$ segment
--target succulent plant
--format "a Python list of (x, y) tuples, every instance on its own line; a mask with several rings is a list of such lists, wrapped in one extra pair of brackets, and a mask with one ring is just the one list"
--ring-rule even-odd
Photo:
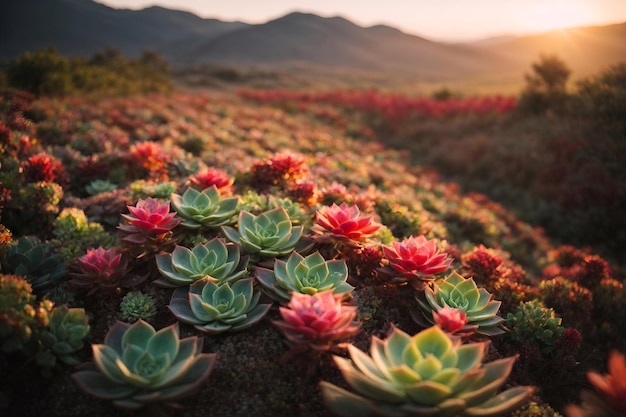
[(565, 413), (567, 417), (619, 417), (626, 416), (626, 361), (623, 354), (613, 349), (609, 354), (608, 363), (608, 374), (602, 375), (595, 371), (587, 371), (587, 378), (594, 391), (585, 390), (581, 391), (582, 405), (569, 404), (565, 409)]
[(83, 348), (85, 337), (89, 334), (90, 328), (85, 310), (81, 308), (69, 308), (64, 304), (53, 309), (49, 317), (49, 321), (47, 329), (41, 331), (40, 337), (42, 344), (45, 349), (41, 350), (36, 356), (36, 360), (39, 365), (45, 368), (49, 369), (55, 366), (57, 359), (67, 365), (78, 365), (80, 362), (76, 353)]
[(342, 295), (335, 294), (331, 291), (323, 291), (311, 295), (293, 292), (288, 306), (279, 308), (282, 319), (271, 322), (281, 330), (288, 342), (294, 350), (309, 349), (316, 351), (329, 351), (352, 338), (360, 331), (362, 322), (355, 321), (356, 313), (356, 307), (342, 304)]
[(85, 191), (90, 195), (95, 195), (100, 194), (105, 192), (114, 191), (118, 186), (114, 184), (108, 180), (97, 179), (92, 181), (85, 187)]
[(35, 292), (54, 285), (60, 282), (65, 276), (67, 272), (62, 259), (57, 254), (53, 254), (50, 245), (40, 242), (37, 238), (24, 236), (17, 240), (8, 250), (6, 262), (6, 268), (9, 273), (17, 275), (24, 276), (29, 282)]
[(504, 318), (497, 315), (501, 302), (492, 299), (492, 295), (483, 288), (478, 288), (472, 278), (464, 278), (455, 271), (442, 280), (435, 281), (432, 288), (426, 286), (423, 291), (416, 291), (416, 298), (420, 311), (412, 311), (411, 315), (418, 324), (427, 327), (435, 323), (433, 315), (445, 307), (449, 307), (461, 310), (466, 314), (467, 324), (455, 333), (460, 336), (468, 337), (474, 334), (485, 336), (493, 336), (505, 333), (503, 326)]
[(0, 353), (6, 353), (29, 350), (29, 344), (35, 340), (38, 329), (48, 324), (50, 313), (54, 304), (48, 300), (44, 300), (38, 303), (35, 295), (32, 294), (32, 287), (24, 277), (13, 275), (0, 274)]
[(511, 330), (507, 335), (506, 338), (518, 346), (521, 344), (527, 344), (538, 347), (543, 354), (551, 354), (555, 349), (555, 343), (562, 337), (565, 332), (565, 328), (561, 326), (562, 319), (556, 316), (555, 311), (551, 308), (547, 308), (537, 299), (522, 303), (512, 312), (508, 314), (505, 323), (507, 328)]
[(72, 378), (79, 388), (89, 394), (101, 399), (112, 400), (115, 406), (130, 410), (139, 409), (149, 403), (174, 401), (192, 395), (209, 376), (214, 366), (215, 354), (202, 353), (202, 339), (196, 336), (180, 339), (178, 323), (156, 331), (152, 326), (141, 319), (131, 325), (119, 321), (109, 329), (103, 344), (92, 345), (95, 369), (82, 370), (72, 374)]
[(147, 321), (151, 320), (156, 316), (157, 312), (155, 301), (152, 297), (139, 291), (131, 291), (124, 296), (120, 304), (120, 311), (122, 320), (126, 322), (134, 322), (140, 319)]
[(155, 199), (149, 197), (145, 200), (139, 199), (135, 206), (128, 206), (129, 214), (120, 214), (127, 222), (127, 224), (119, 225), (118, 229), (125, 235), (122, 240), (126, 242), (140, 244), (145, 241), (145, 236), (158, 235), (170, 232), (175, 227), (181, 222), (180, 218), (176, 217), (176, 213), (170, 212), (170, 205), (169, 201), (161, 203)]
[(190, 186), (195, 188), (200, 191), (212, 186), (216, 186), (221, 195), (231, 195), (233, 192), (233, 188), (234, 178), (230, 177), (225, 171), (213, 168), (208, 168), (189, 177), (189, 182)]
[(390, 277), (395, 282), (409, 282), (417, 289), (423, 289), (425, 283), (433, 280), (435, 275), (446, 271), (450, 266), (453, 260), (445, 253), (441, 253), (437, 245), (435, 240), (428, 240), (423, 236), (414, 237), (412, 236), (402, 240), (401, 242), (393, 242), (391, 246), (382, 245), (383, 254), (389, 263), (387, 267), (381, 269), (382, 273)]
[(278, 198), (272, 195), (268, 196), (268, 208), (271, 209), (279, 207), (284, 207), (288, 214), (291, 221), (293, 225), (301, 225), (305, 224), (309, 221), (309, 217), (306, 211), (302, 207), (299, 203), (295, 202), (288, 198)]
[(127, 258), (123, 253), (119, 253), (115, 248), (104, 249), (102, 246), (95, 249), (89, 249), (86, 254), (78, 258), (77, 265), (79, 272), (69, 272), (71, 278), (67, 283), (74, 288), (87, 289), (92, 293), (99, 289), (107, 291), (114, 291), (121, 285), (121, 281), (126, 275), (128, 268)]
[(529, 399), (534, 392), (534, 387), (518, 386), (497, 394), (511, 371), (517, 355), (482, 364), (489, 342), (461, 344), (461, 339), (447, 335), (436, 325), (411, 336), (395, 327), (385, 341), (373, 336), (369, 356), (351, 344), (348, 348), (351, 359), (335, 356), (334, 360), (348, 384), (355, 390), (356, 394), (325, 381), (320, 382), (324, 401), (331, 410), (341, 416), (392, 416), (396, 417), (413, 416), (451, 417), (456, 416), (501, 416), (515, 409)]
[(233, 217), (236, 215), (239, 198), (235, 197), (222, 198), (217, 187), (214, 185), (201, 191), (190, 187), (182, 195), (176, 194), (171, 195), (171, 204), (178, 214), (183, 220), (180, 225), (190, 229), (205, 228), (216, 228), (233, 222)]
[(113, 245), (114, 241), (113, 237), (105, 231), (102, 225), (98, 223), (88, 221), (86, 214), (83, 210), (75, 207), (67, 207), (60, 212), (53, 224), (53, 233), (55, 238), (52, 242), (55, 247), (65, 262), (69, 263), (73, 262), (82, 254), (90, 248), (101, 246), (109, 247)]
[(233, 242), (240, 244), (244, 252), (253, 255), (272, 258), (286, 255), (292, 252), (295, 248), (303, 233), (303, 226), (293, 226), (288, 214), (284, 207), (279, 207), (266, 211), (257, 216), (246, 211), (241, 211), (239, 214), (237, 229), (230, 226), (222, 226), (222, 229), (227, 238)]
[(187, 287), (180, 287), (174, 290), (170, 303), (169, 308), (176, 318), (182, 322), (193, 325), (197, 330), (211, 334), (216, 334), (228, 331), (238, 331), (249, 327), (261, 320), (269, 310), (272, 304), (259, 304), (260, 292), (255, 291), (252, 278), (240, 279), (232, 284), (226, 283), (216, 284), (208, 277), (195, 282)]
[(346, 282), (348, 275), (348, 269), (345, 260), (334, 260), (326, 261), (318, 251), (305, 257), (296, 252), (292, 252), (287, 261), (275, 259), (273, 271), (266, 268), (256, 267), (255, 272), (257, 279), (269, 297), (276, 301), (286, 304), (290, 299), (293, 293), (313, 294), (330, 290), (337, 294), (349, 294), (355, 288)]
[(121, 239), (124, 249), (132, 253), (137, 258), (158, 253), (163, 250), (167, 250), (175, 243), (177, 239), (172, 230), (183, 220), (176, 216), (176, 212), (170, 212), (170, 202), (166, 201), (162, 203), (150, 197), (144, 200), (138, 200), (135, 207), (131, 206), (126, 206), (131, 214), (120, 214), (126, 223), (118, 225), (118, 230), (121, 235)]
[(166, 199), (170, 198), (171, 194), (175, 192), (177, 188), (176, 182), (172, 181), (166, 181), (160, 182), (141, 180), (141, 179), (132, 182), (129, 186), (132, 193), (133, 200), (138, 199), (153, 198), (162, 199)]
[(366, 242), (381, 226), (372, 220), (372, 216), (361, 216), (358, 205), (348, 206), (345, 202), (338, 206), (334, 202), (331, 206), (325, 206), (316, 212), (316, 223), (311, 230), (317, 235), (317, 240), (324, 241), (328, 240), (356, 244), (360, 244)]
[(215, 238), (205, 243), (196, 245), (191, 249), (177, 245), (171, 254), (162, 254), (156, 255), (156, 261), (157, 267), (162, 277), (153, 282), (159, 286), (173, 288), (188, 285), (207, 277), (211, 280), (218, 283), (232, 282), (246, 275), (249, 255), (240, 256), (240, 244), (224, 243), (223, 239)]

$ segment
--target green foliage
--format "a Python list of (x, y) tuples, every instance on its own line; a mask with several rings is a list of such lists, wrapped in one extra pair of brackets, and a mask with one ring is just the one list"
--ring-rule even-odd
[(177, 187), (176, 183), (172, 181), (157, 182), (142, 180), (134, 180), (129, 186), (132, 193), (132, 200), (143, 199), (149, 197), (167, 199), (169, 199), (171, 194), (175, 192)]
[(25, 237), (20, 238), (11, 247), (8, 251), (5, 268), (9, 273), (22, 276), (26, 278), (35, 292), (51, 287), (59, 283), (65, 276), (67, 271), (61, 257), (53, 252), (51, 246), (45, 243), (41, 243), (36, 237)]
[(418, 215), (409, 211), (408, 208), (397, 203), (392, 202), (385, 200), (376, 202), (376, 210), (381, 219), (381, 223), (385, 225), (391, 225), (393, 236), (400, 239), (411, 236), (416, 236), (421, 234), (421, 221)]
[(541, 352), (549, 354), (554, 351), (556, 341), (560, 339), (565, 332), (565, 328), (561, 326), (562, 319), (556, 316), (554, 310), (550, 308), (546, 308), (539, 300), (533, 300), (527, 302), (521, 303), (515, 311), (508, 314), (505, 323), (506, 327), (512, 331), (505, 336), (511, 341), (519, 346), (523, 344), (530, 344), (539, 348)]
[(152, 92), (165, 92), (171, 90), (171, 82), (169, 78), (169, 69), (165, 61), (155, 52), (146, 51), (137, 60), (129, 60), (122, 56), (120, 52), (114, 49), (108, 49), (103, 52), (96, 53), (90, 61), (79, 58), (72, 58), (59, 55), (55, 47), (31, 52), (27, 52), (15, 58), (9, 63), (6, 73), (7, 84), (10, 87), (28, 91), (37, 95), (54, 96), (63, 96), (76, 93), (133, 94)]
[(119, 321), (109, 329), (103, 344), (92, 345), (96, 370), (82, 370), (71, 375), (74, 381), (84, 392), (101, 399), (112, 400), (114, 405), (122, 409), (137, 410), (150, 403), (175, 401), (193, 394), (211, 373), (215, 360), (215, 354), (202, 354), (202, 339), (194, 336), (179, 340), (179, 332), (178, 323), (157, 331), (142, 319), (131, 325)]
[(86, 192), (90, 195), (95, 195), (100, 194), (105, 192), (114, 191), (118, 186), (114, 184), (107, 180), (96, 179), (90, 183), (85, 187)]
[(152, 297), (139, 291), (131, 291), (123, 297), (120, 305), (121, 319), (127, 322), (134, 322), (140, 319), (147, 321), (151, 321), (157, 314), (156, 303)]
[(18, 89), (28, 91), (37, 95), (68, 95), (72, 90), (72, 63), (70, 59), (57, 54), (56, 48), (50, 48), (31, 52), (27, 52), (13, 59), (10, 63), (7, 70), (7, 81), (9, 86)]
[(619, 137), (626, 134), (626, 122), (624, 116), (626, 113), (626, 63), (623, 62), (612, 66), (597, 75), (580, 80), (577, 84), (577, 97), (579, 100), (579, 110), (582, 116), (590, 117), (596, 121), (599, 127)]

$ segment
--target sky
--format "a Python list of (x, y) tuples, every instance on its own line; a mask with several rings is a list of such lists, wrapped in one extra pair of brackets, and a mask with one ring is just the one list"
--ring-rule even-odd
[(201, 17), (258, 24), (266, 22), (294, 11), (314, 13), (323, 17), (341, 16), (361, 26), (384, 24), (395, 27), (405, 32), (438, 41), (467, 41), (502, 35), (519, 35), (542, 32), (566, 27), (596, 25), (626, 22), (626, 0), (141, 0), (140, 0), (95, 0), (114, 8), (139, 9), (155, 5), (173, 9), (189, 11)]

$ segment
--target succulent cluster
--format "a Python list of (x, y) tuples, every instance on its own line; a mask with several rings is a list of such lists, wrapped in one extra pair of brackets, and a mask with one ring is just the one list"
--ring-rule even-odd
[(36, 356), (36, 360), (39, 365), (45, 368), (52, 368), (58, 360), (67, 365), (78, 365), (80, 361), (76, 354), (83, 348), (84, 340), (90, 331), (89, 321), (84, 309), (80, 308), (68, 308), (65, 304), (53, 309), (49, 317), (48, 327), (41, 331), (40, 337), (44, 349), (39, 352)]
[(35, 340), (38, 328), (46, 326), (49, 320), (49, 316), (53, 306), (51, 302), (46, 300), (38, 302), (32, 292), (32, 287), (25, 278), (19, 276), (0, 274), (0, 354), (30, 350), (26, 347)]
[[(442, 325), (444, 329), (461, 336), (468, 337), (475, 334), (488, 337), (499, 335), (505, 333), (503, 325), (505, 319), (497, 315), (501, 302), (492, 299), (492, 295), (483, 288), (478, 288), (476, 284), (472, 278), (464, 278), (455, 271), (442, 280), (433, 283), (433, 288), (425, 287), (423, 291), (416, 292), (416, 299), (420, 312), (412, 311), (413, 319), (424, 327), (437, 323)], [(452, 309), (459, 310), (458, 316), (453, 313)], [(462, 327), (458, 324), (465, 321)]]
[(123, 298), (120, 304), (120, 309), (121, 317), (123, 321), (132, 323), (140, 319), (146, 321), (150, 321), (157, 315), (157, 310), (154, 298), (139, 291), (129, 291)]
[(32, 287), (33, 291), (37, 292), (55, 285), (61, 281), (65, 276), (67, 271), (61, 257), (53, 252), (49, 244), (41, 243), (37, 238), (31, 237), (20, 237), (8, 250), (5, 268), (9, 273), (25, 277), (29, 282)]
[(338, 356), (333, 357), (344, 378), (356, 394), (323, 380), (321, 387), (324, 400), (330, 409), (341, 416), (430, 416), (434, 417), (471, 416), (502, 416), (518, 407), (530, 398), (534, 392), (533, 387), (519, 386), (497, 393), (511, 372), (516, 356), (509, 357), (484, 364), (482, 361), (486, 353), (488, 342), (481, 342), (461, 344), (459, 339), (452, 338), (436, 325), (411, 336), (395, 327), (385, 341), (373, 336), (369, 356), (352, 345), (348, 347), (350, 359)]

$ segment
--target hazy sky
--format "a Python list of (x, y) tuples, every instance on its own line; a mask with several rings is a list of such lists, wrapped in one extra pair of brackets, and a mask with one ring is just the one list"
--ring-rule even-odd
[(96, 0), (101, 3), (118, 8), (140, 9), (153, 5), (192, 12), (202, 17), (232, 21), (237, 20), (249, 23), (262, 23), (294, 11), (310, 12), (326, 17), (340, 15), (364, 27), (382, 23), (396, 27), (406, 32), (435, 40), (471, 40), (495, 35), (539, 32), (562, 27), (626, 22), (626, 0), (374, 0), (163, 0)]

